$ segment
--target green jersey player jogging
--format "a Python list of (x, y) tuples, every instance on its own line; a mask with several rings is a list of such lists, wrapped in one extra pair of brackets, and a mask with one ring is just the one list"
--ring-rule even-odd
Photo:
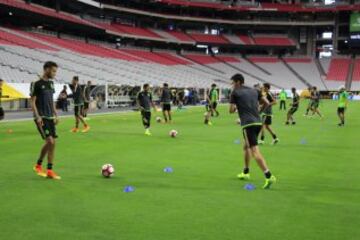
[(244, 78), (242, 74), (237, 74), (232, 77), (233, 90), (231, 94), (229, 112), (232, 113), (238, 112), (241, 122), (242, 129), (245, 142), (244, 145), (244, 167), (243, 172), (238, 175), (238, 178), (242, 180), (246, 180), (250, 179), (250, 161), (252, 157), (254, 157), (258, 165), (265, 175), (265, 183), (263, 187), (265, 189), (269, 189), (272, 184), (276, 182), (276, 178), (271, 173), (264, 158), (259, 149), (257, 140), (260, 132), (262, 124), (259, 109), (259, 101), (265, 109), (270, 103), (262, 96), (261, 92), (256, 89), (244, 86)]

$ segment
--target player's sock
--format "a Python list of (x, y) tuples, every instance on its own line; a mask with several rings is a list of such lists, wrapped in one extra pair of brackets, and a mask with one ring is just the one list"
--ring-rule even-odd
[(244, 174), (248, 174), (249, 172), (249, 168), (244, 168), (243, 171)]
[(204, 123), (207, 124), (209, 123), (209, 120), (207, 119), (205, 119)]
[(42, 159), (38, 159), (37, 164), (39, 166), (41, 166), (43, 161)]
[(50, 170), (52, 170), (53, 166), (53, 164), (52, 163), (48, 163), (47, 165), (47, 169)]
[(267, 179), (271, 178), (272, 174), (271, 174), (270, 170), (266, 170), (264, 173), (266, 179), (267, 177)]

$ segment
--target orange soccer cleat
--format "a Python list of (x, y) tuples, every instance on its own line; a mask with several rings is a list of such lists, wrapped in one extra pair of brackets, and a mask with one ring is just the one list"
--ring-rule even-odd
[(75, 128), (71, 129), (72, 134), (73, 133), (75, 133), (79, 132), (79, 128)]
[(86, 133), (90, 130), (90, 126), (89, 125), (85, 125), (83, 130), (80, 132), (85, 133)]
[(58, 180), (62, 179), (61, 178), (61, 177), (56, 174), (53, 170), (47, 170), (47, 178)]
[(36, 173), (37, 175), (42, 177), (46, 177), (46, 174), (43, 170), (41, 165), (35, 165), (33, 168), (33, 169)]

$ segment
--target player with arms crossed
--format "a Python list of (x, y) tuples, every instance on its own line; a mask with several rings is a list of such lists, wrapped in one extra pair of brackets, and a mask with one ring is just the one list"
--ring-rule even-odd
[(137, 96), (137, 103), (138, 107), (141, 112), (142, 119), (143, 125), (145, 129), (145, 135), (150, 136), (151, 136), (150, 128), (151, 122), (151, 106), (156, 112), (156, 107), (152, 99), (152, 93), (150, 92), (150, 88), (149, 84), (144, 84), (143, 87), (143, 91), (139, 92)]
[(75, 127), (70, 131), (74, 133), (80, 132), (79, 131), (79, 125), (80, 121), (83, 124), (84, 128), (82, 131), (84, 133), (88, 132), (90, 129), (90, 127), (86, 122), (83, 117), (84, 97), (84, 93), (79, 83), (79, 78), (76, 76), (74, 76), (72, 82), (69, 86), (73, 94), (74, 105), (75, 123)]
[(279, 140), (271, 127), (273, 114), (272, 107), (272, 106), (276, 104), (276, 101), (270, 91), (270, 84), (266, 82), (263, 86), (264, 94), (265, 92), (265, 97), (269, 103), (269, 106), (265, 108), (262, 112), (262, 124), (261, 135), (260, 139), (259, 144), (264, 144), (265, 134), (265, 130), (266, 130), (270, 133), (273, 138), (272, 144), (274, 145), (279, 142)]
[[(45, 141), (45, 143), (42, 148), (37, 163), (34, 167), (34, 170), (39, 176), (46, 177), (53, 179), (61, 179), (53, 170), (53, 164), (55, 152), (55, 140), (57, 137), (56, 130), (56, 126), (55, 126), (58, 122), (57, 114), (55, 104), (53, 99), (53, 95), (55, 92), (53, 80), (55, 78), (58, 67), (56, 63), (48, 61), (44, 64), (43, 68), (44, 72), (41, 78), (37, 81), (31, 84), (31, 104), (37, 128), (41, 136)], [(47, 172), (45, 173), (42, 169), (42, 162), (46, 155), (48, 163), (47, 166)]]
[(300, 97), (298, 93), (297, 95), (296, 88), (292, 88), (291, 90), (293, 95), (293, 101), (291, 105), (291, 109), (288, 111), (287, 115), (287, 119), (285, 124), (288, 125), (291, 123), (293, 125), (297, 124), (293, 116), (296, 111), (298, 110), (300, 102)]
[(237, 74), (232, 77), (233, 90), (231, 94), (230, 105), (229, 111), (231, 114), (237, 111), (241, 120), (241, 124), (245, 141), (244, 148), (244, 164), (245, 164), (243, 172), (238, 175), (238, 179), (245, 180), (250, 179), (250, 161), (252, 157), (256, 160), (257, 164), (264, 173), (265, 177), (265, 183), (263, 187), (265, 189), (269, 189), (272, 184), (276, 182), (276, 177), (272, 175), (268, 167), (264, 158), (259, 149), (257, 139), (262, 127), (262, 125), (259, 110), (259, 101), (265, 109), (269, 104), (269, 103), (258, 90), (244, 86), (244, 78), (242, 74)]
[(339, 120), (340, 118), (340, 123), (337, 125), (340, 126), (340, 127), (345, 125), (345, 112), (347, 108), (348, 102), (348, 97), (349, 95), (345, 89), (345, 87), (340, 87), (339, 93), (338, 95), (339, 99), (337, 112), (338, 114)]
[(166, 123), (169, 122), (171, 123), (172, 119), (171, 108), (171, 102), (173, 97), (171, 92), (167, 83), (164, 83), (160, 99), (161, 102), (163, 115)]

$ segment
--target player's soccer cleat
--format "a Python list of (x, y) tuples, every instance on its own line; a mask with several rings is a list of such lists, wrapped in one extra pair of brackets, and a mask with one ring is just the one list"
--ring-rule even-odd
[(80, 131), (79, 128), (73, 128), (73, 130), (72, 128), (70, 132), (74, 133), (78, 133)]
[(263, 140), (258, 140), (258, 144), (261, 145), (262, 145), (266, 142)]
[(265, 183), (263, 187), (263, 189), (270, 189), (271, 185), (273, 184), (277, 181), (276, 177), (272, 175), (270, 178), (265, 179)]
[(276, 145), (279, 141), (279, 138), (275, 138), (274, 140), (273, 138), (272, 145)]
[(90, 130), (90, 126), (88, 125), (87, 124), (81, 132), (84, 133), (86, 133)]
[(147, 136), (151, 136), (152, 135), (149, 129), (146, 129), (145, 132), (146, 137)]
[(212, 126), (213, 125), (212, 122), (209, 121), (207, 124), (208, 126)]
[(243, 180), (249, 180), (250, 178), (250, 174), (248, 173), (246, 174), (242, 172), (243, 173), (241, 173), (237, 175), (238, 179)]
[(60, 180), (62, 178), (56, 174), (53, 170), (47, 170), (47, 176), (46, 177), (50, 179)]
[(289, 125), (289, 124), (288, 120), (285, 124), (285, 125)]
[(296, 125), (296, 124), (295, 120), (293, 123), (292, 121), (292, 125)]
[(33, 169), (36, 173), (37, 175), (42, 177), (46, 177), (46, 173), (42, 170), (42, 166), (40, 165), (35, 165), (33, 168)]

